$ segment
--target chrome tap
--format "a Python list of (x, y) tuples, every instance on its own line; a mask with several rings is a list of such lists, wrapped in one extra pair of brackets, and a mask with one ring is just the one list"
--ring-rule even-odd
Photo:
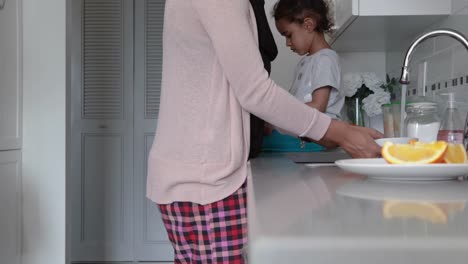
[(416, 47), (422, 42), (427, 39), (439, 36), (446, 36), (451, 37), (457, 40), (463, 44), (468, 51), (468, 39), (461, 33), (457, 31), (449, 29), (438, 29), (423, 34), (413, 41), (413, 42), (407, 51), (402, 69), (402, 72), (400, 80), (400, 84), (409, 84), (410, 82), (409, 73), (409, 69), (408, 69), (412, 53), (413, 53)]

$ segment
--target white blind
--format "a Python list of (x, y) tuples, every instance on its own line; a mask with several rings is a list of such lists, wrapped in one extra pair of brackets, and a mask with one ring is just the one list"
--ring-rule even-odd
[(86, 119), (123, 119), (123, 73), (122, 69), (123, 57), (123, 51), (122, 0), (84, 0), (83, 5), (82, 28), (83, 37), (82, 48), (83, 71), (82, 78), (83, 89), (82, 116)]
[(161, 88), (162, 56), (162, 38), (164, 15), (165, 0), (146, 0), (145, 26), (146, 24), (145, 33), (146, 69), (145, 92), (145, 118), (150, 118), (152, 119), (157, 118), (159, 108)]

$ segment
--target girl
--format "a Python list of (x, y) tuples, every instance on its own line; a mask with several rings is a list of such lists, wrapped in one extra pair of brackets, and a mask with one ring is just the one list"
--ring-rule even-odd
[[(324, 34), (330, 31), (333, 25), (329, 16), (329, 8), (325, 0), (279, 0), (274, 7), (273, 12), (278, 32), (286, 38), (286, 44), (294, 52), (304, 57), (296, 65), (295, 77), (289, 92), (294, 95), (297, 99), (335, 119), (340, 119), (340, 112), (344, 103), (344, 97), (340, 92), (341, 73), (338, 54), (331, 49), (325, 38)], [(268, 151), (293, 152), (311, 152), (324, 150), (323, 146), (312, 143), (305, 143), (304, 139), (293, 138), (287, 131), (275, 128), (279, 133), (274, 131), (265, 139), (264, 150)], [(328, 148), (336, 147), (336, 144), (321, 144)]]
[(318, 110), (325, 113), (334, 119), (339, 119), (341, 110), (344, 103), (344, 97), (340, 92), (341, 73), (338, 54), (331, 49), (325, 38), (324, 34), (330, 31), (333, 25), (329, 16), (329, 8), (327, 4), (324, 0), (281, 0), (275, 5), (273, 13), (276, 23), (277, 31), (286, 38), (286, 44), (294, 52), (302, 56), (305, 55), (298, 63), (295, 71), (295, 77), (292, 85), (290, 91), (297, 99)]

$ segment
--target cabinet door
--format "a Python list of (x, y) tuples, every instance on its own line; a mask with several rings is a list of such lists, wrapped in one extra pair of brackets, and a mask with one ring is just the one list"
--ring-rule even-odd
[(135, 167), (134, 171), (135, 179), (134, 184), (135, 234), (135, 260), (140, 261), (173, 261), (173, 250), (166, 233), (158, 210), (155, 204), (146, 198), (146, 178), (148, 154), (153, 141), (157, 120), (159, 105), (161, 77), (162, 55), (162, 37), (164, 8), (165, 0), (135, 0), (135, 102), (134, 159)]
[(353, 15), (357, 15), (356, 4), (354, 4), (355, 11), (354, 9), (353, 11), (353, 2), (357, 2), (354, 0), (335, 0), (334, 2), (333, 0), (333, 5), (335, 24), (336, 29), (341, 29), (341, 28), (349, 23), (348, 20), (352, 18)]
[(391, 1), (383, 0), (360, 0), (356, 5), (359, 9), (358, 14), (361, 16), (401, 16), (446, 15), (450, 15), (452, 11), (452, 1), (428, 0), (395, 0)]
[(0, 151), (0, 233), (0, 263), (16, 264), (20, 264), (20, 237), (21, 209), (20, 205), (21, 189), (21, 174), (20, 151)]
[(21, 105), (22, 77), (21, 73), (22, 67), (21, 46), (22, 48), (21, 7), (21, 0), (11, 0), (6, 2), (4, 8), (0, 12), (0, 105), (0, 150), (20, 149), (21, 145)]
[(358, 0), (332, 0), (332, 6), (335, 28), (334, 26), (335, 31), (332, 35), (338, 35), (354, 20), (356, 15), (358, 15)]
[(72, 205), (71, 209), (72, 243), (71, 261), (133, 261), (133, 255), (133, 175), (133, 1), (121, 0), (84, 0), (82, 1), (71, 1), (73, 13), (72, 18), (73, 34), (72, 51), (72, 87), (71, 91), (72, 105), (71, 151)]

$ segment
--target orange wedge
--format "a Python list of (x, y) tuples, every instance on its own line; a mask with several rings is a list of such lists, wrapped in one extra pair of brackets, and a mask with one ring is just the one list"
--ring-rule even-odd
[(382, 210), (383, 212), (384, 218), (390, 219), (395, 218), (399, 218), (403, 219), (408, 218), (416, 218), (421, 220), (430, 222), (436, 224), (443, 224), (447, 223), (448, 217), (441, 207), (437, 204), (429, 202), (410, 202), (402, 201), (390, 200), (384, 202)]
[(467, 163), (468, 159), (467, 158), (467, 154), (463, 145), (461, 144), (453, 144), (449, 143), (443, 159), (445, 163)]
[(427, 143), (417, 142), (410, 144), (394, 144), (391, 142), (386, 142), (382, 148), (381, 152), (382, 156), (388, 163), (395, 164), (425, 164), (441, 162), (447, 149), (447, 142), (441, 141), (437, 141), (435, 142)]

